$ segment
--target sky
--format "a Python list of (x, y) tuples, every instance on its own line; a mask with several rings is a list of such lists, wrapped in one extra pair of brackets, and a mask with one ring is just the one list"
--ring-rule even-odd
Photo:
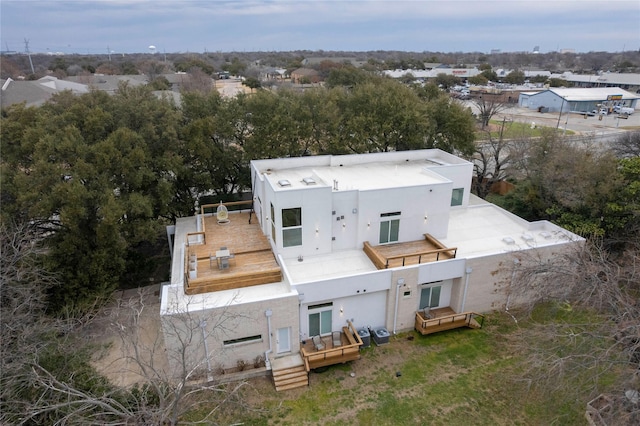
[(640, 49), (640, 0), (611, 1), (557, 0), (462, 1), (448, 0), (371, 1), (367, 0), (244, 0), (229, 1), (219, 0), (45, 0), (0, 0), (0, 30), (1, 50), (25, 52), (25, 39), (32, 53), (147, 53), (153, 45), (157, 53), (308, 50), (343, 51), (395, 50), (417, 52), (531, 52), (537, 45), (541, 53), (570, 49), (578, 52), (600, 51), (619, 52)]

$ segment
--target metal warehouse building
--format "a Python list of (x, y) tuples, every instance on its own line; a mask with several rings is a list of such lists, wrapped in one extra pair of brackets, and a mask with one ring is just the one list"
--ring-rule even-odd
[(627, 107), (637, 108), (640, 96), (616, 87), (600, 87), (598, 88), (552, 88), (538, 92), (524, 92), (519, 95), (519, 106), (533, 110), (553, 112), (563, 112), (586, 113), (591, 111), (601, 106), (612, 108), (617, 105), (621, 105)]

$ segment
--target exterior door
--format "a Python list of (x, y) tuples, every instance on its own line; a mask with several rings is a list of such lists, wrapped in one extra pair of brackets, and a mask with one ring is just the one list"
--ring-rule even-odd
[(277, 353), (291, 352), (290, 335), (290, 327), (286, 327), (284, 328), (278, 328), (277, 331), (277, 342), (276, 340), (277, 347), (276, 349)]

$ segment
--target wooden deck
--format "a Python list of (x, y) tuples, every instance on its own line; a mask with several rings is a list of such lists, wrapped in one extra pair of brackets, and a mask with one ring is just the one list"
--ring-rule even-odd
[(342, 345), (334, 347), (332, 341), (332, 335), (322, 337), (322, 341), (325, 346), (325, 350), (316, 350), (310, 338), (301, 345), (301, 352), (305, 365), (306, 370), (309, 371), (313, 369), (360, 359), (360, 348), (363, 343), (353, 324), (349, 321), (347, 326), (343, 327), (341, 333), (341, 341)]
[(465, 327), (478, 329), (482, 327), (484, 320), (484, 316), (473, 312), (455, 313), (450, 307), (433, 309), (429, 312), (430, 318), (425, 318), (425, 314), (421, 311), (416, 311), (415, 322), (415, 329), (423, 335), (431, 334), (442, 331)]
[(378, 269), (384, 269), (424, 263), (433, 262), (441, 260), (451, 259), (456, 258), (457, 248), (448, 248), (429, 234), (425, 234), (425, 239), (415, 241), (400, 243), (396, 243), (373, 246), (367, 242), (364, 243), (364, 251)]
[[(204, 215), (201, 225), (203, 230), (197, 236), (200, 241), (196, 243), (192, 233), (185, 255), (185, 271), (188, 271), (189, 255), (195, 254), (197, 261), (197, 273), (195, 278), (189, 276), (188, 272), (185, 275), (185, 293), (190, 294), (197, 294), (282, 281), (282, 272), (272, 252), (267, 238), (260, 229), (257, 218), (253, 214), (252, 223), (249, 223), (249, 212), (229, 212), (229, 222), (225, 224), (218, 224), (215, 214)], [(229, 260), (229, 268), (221, 269), (215, 256), (220, 247), (227, 247), (232, 256)]]

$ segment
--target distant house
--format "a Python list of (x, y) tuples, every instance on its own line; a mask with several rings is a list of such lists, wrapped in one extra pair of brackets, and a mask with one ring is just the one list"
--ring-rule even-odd
[(98, 90), (110, 93), (115, 93), (121, 83), (125, 83), (133, 87), (147, 84), (148, 80), (147, 76), (143, 75), (115, 75), (94, 74), (90, 75), (69, 76), (64, 80), (83, 84), (89, 86), (91, 89)]
[[(169, 354), (180, 354), (179, 360), (211, 370), (227, 368), (262, 357), (273, 376), (277, 390), (308, 385), (308, 370), (359, 359), (359, 348), (373, 340), (381, 345), (397, 332), (415, 329), (423, 335), (458, 327), (479, 328), (482, 324), (482, 313), (519, 303), (510, 291), (519, 262), (529, 256), (545, 260), (583, 243), (584, 239), (548, 221), (529, 222), (470, 194), (474, 164), (439, 149), (382, 153), (257, 160), (251, 162), (252, 200), (203, 207), (197, 216), (180, 218), (168, 230), (172, 245), (171, 281), (162, 287), (160, 316), (169, 363), (177, 372), (181, 366)], [(192, 332), (193, 348), (182, 352), (183, 330)], [(189, 328), (180, 321), (186, 312), (197, 321)], [(224, 327), (214, 327), (224, 315), (230, 316)]]
[(313, 69), (307, 68), (299, 68), (291, 72), (291, 82), (295, 84), (312, 83), (317, 83), (321, 81), (321, 78), (319, 72)]
[(24, 103), (28, 106), (40, 106), (50, 99), (52, 95), (65, 91), (70, 91), (75, 94), (82, 94), (90, 92), (87, 85), (59, 79), (52, 76), (47, 76), (40, 79), (33, 81), (20, 80), (16, 81), (10, 78), (1, 81), (2, 86), (0, 100), (1, 107), (5, 108), (15, 104)]
[(355, 67), (360, 67), (368, 62), (366, 61), (357, 60), (355, 57), (310, 57), (302, 60), (302, 65), (306, 67), (314, 66), (318, 66), (324, 62), (332, 62), (338, 64), (349, 64)]

